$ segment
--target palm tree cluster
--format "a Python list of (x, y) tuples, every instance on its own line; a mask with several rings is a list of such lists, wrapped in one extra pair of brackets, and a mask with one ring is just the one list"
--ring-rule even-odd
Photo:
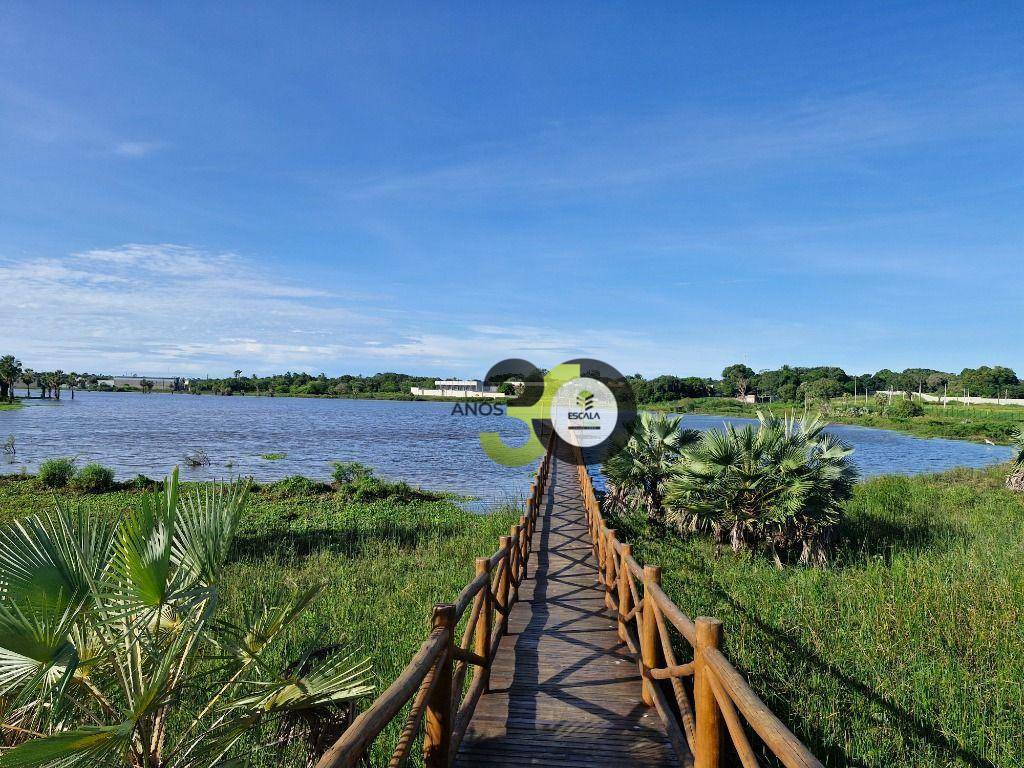
[(136, 508), (114, 522), (62, 507), (45, 516), (25, 519), (0, 533), (0, 744), (5, 748), (0, 761), (5, 768), (120, 766), (131, 768), (204, 768), (235, 763), (232, 750), (244, 735), (250, 748), (286, 750), (306, 742), (310, 761), (339, 735), (351, 714), (349, 703), (369, 692), (369, 664), (339, 646), (311, 648), (287, 665), (273, 663), (287, 629), (308, 607), (323, 586), (291, 591), (278, 587), (252, 604), (241, 617), (224, 617), (219, 609), (220, 589), (228, 556), (246, 502), (247, 486), (238, 483), (181, 491), (176, 470), (160, 490), (144, 494)]
[(38, 397), (60, 399), (62, 388), (66, 386), (70, 389), (73, 399), (75, 389), (83, 385), (84, 380), (74, 373), (66, 373), (62, 370), (48, 371), (35, 371), (26, 367), (13, 355), (0, 356), (0, 400), (14, 401), (15, 385), (19, 383), (25, 387), (29, 397), (34, 384), (41, 391)]
[(764, 548), (781, 565), (784, 559), (813, 564), (825, 564), (835, 541), (845, 502), (849, 499), (858, 474), (848, 458), (853, 450), (825, 430), (820, 418), (780, 418), (760, 413), (758, 426), (733, 427), (701, 433), (682, 429), (678, 417), (643, 415), (626, 447), (603, 465), (607, 486), (605, 504), (612, 511), (641, 511), (685, 534), (703, 532), (711, 534), (717, 543), (729, 543), (734, 550)]

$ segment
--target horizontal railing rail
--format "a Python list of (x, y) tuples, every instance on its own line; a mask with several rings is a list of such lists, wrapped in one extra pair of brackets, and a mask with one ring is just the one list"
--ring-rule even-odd
[[(341, 737), (316, 763), (316, 768), (351, 768), (364, 759), (381, 733), (409, 707), (399, 739), (391, 755), (389, 766), (397, 768), (406, 764), (422, 732), (422, 757), (426, 768), (447, 768), (458, 750), (479, 699), (488, 690), (490, 669), (502, 637), (507, 631), (509, 613), (518, 600), (519, 589), (527, 573), (537, 519), (547, 489), (554, 442), (550, 441), (530, 488), (523, 514), (508, 536), (500, 537), (498, 550), (489, 557), (476, 558), (474, 577), (462, 590), (453, 603), (434, 606), (431, 632), (404, 670), (378, 698), (354, 720)], [(461, 636), (456, 636), (461, 619), (467, 618)], [(468, 687), (464, 683), (471, 667), (474, 671)]]
[[(681, 766), (717, 768), (721, 763), (724, 732), (728, 735), (743, 768), (757, 768), (760, 764), (747, 732), (748, 728), (756, 734), (765, 748), (787, 768), (823, 768), (820, 762), (768, 708), (721, 651), (723, 635), (722, 624), (718, 619), (703, 617), (692, 620), (661, 590), (661, 568), (653, 565), (641, 566), (632, 556), (631, 545), (618, 539), (616, 531), (607, 526), (587, 468), (577, 448), (577, 468), (594, 554), (598, 564), (598, 582), (604, 588), (606, 607), (616, 615), (619, 635), (635, 658), (642, 677), (642, 701), (656, 709)], [(684, 639), (692, 652), (690, 660), (678, 658), (675, 651), (674, 634)], [(683, 681), (692, 677), (692, 697)]]

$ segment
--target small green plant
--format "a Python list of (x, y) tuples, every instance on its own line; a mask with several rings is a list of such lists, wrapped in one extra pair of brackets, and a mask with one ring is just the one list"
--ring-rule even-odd
[(37, 475), (40, 482), (48, 488), (65, 488), (76, 473), (76, 462), (74, 458), (64, 457), (46, 460), (40, 465)]
[(87, 493), (102, 493), (112, 490), (115, 485), (115, 476), (113, 470), (98, 463), (92, 463), (83, 467), (70, 481), (70, 486), (77, 491)]
[(373, 474), (373, 468), (358, 462), (350, 462), (336, 461), (332, 463), (334, 467), (332, 474), (334, 481), (339, 485), (346, 485), (360, 479), (370, 478)]
[(262, 459), (270, 461), (275, 461), (284, 459), (287, 457), (287, 453), (268, 453), (260, 455)]

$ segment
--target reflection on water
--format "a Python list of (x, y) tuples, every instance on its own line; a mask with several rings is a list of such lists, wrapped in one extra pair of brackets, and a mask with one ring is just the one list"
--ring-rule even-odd
[[(159, 478), (193, 449), (204, 448), (212, 460), (211, 467), (181, 469), (186, 480), (252, 475), (259, 480), (271, 480), (294, 474), (327, 479), (333, 460), (357, 461), (373, 466), (379, 474), (429, 488), (452, 491), (492, 501), (520, 498), (528, 487), (533, 467), (509, 468), (494, 464), (479, 448), (479, 431), (499, 431), (509, 444), (519, 444), (528, 437), (524, 424), (502, 416), (453, 416), (451, 403), (282, 398), (227, 397), (157, 394), (77, 393), (75, 400), (35, 401), (20, 410), (0, 412), (0, 441), (13, 433), (17, 446), (16, 462), (0, 466), (3, 472), (34, 471), (42, 460), (56, 456), (75, 455), (81, 462), (98, 461), (115, 469), (120, 480), (140, 473)], [(1012, 449), (957, 441), (917, 438), (890, 431), (849, 426), (834, 426), (829, 429), (856, 448), (855, 460), (864, 476), (891, 473), (911, 474), (939, 471), (957, 466), (980, 466), (1009, 459)], [(683, 425), (698, 429), (720, 427), (727, 418), (686, 414)], [(261, 454), (286, 453), (282, 460), (265, 460)]]

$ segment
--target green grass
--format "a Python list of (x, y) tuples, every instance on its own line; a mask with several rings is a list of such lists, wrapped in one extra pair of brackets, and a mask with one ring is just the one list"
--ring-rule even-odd
[(918, 478), (882, 477), (858, 485), (851, 505), (836, 563), (828, 569), (789, 567), (779, 571), (766, 557), (719, 552), (707, 541), (654, 533), (636, 519), (614, 521), (623, 539), (632, 542), (639, 562), (662, 565), (667, 592), (687, 614), (718, 616), (725, 624), (727, 654), (773, 709), (827, 766), (942, 768), (957, 766), (1024, 766), (1024, 499), (1001, 488), (1005, 469), (965, 470)]
[[(832, 423), (857, 425), (895, 430), (918, 436), (969, 440), (981, 442), (986, 440), (1000, 444), (1008, 444), (1013, 434), (1024, 427), (1024, 408), (1017, 406), (970, 406), (950, 404), (947, 408), (926, 402), (923, 415), (904, 419), (894, 419), (881, 414), (874, 405), (865, 406), (861, 400), (854, 402), (852, 398), (836, 399), (826, 406), (813, 405), (811, 410), (821, 410), (825, 419)], [(694, 398), (642, 406), (652, 410), (755, 418), (758, 410), (774, 412), (780, 414), (788, 412), (803, 413), (803, 403), (762, 403), (755, 406), (729, 398)]]
[[(350, 644), (362, 647), (373, 660), (379, 692), (396, 677), (428, 634), (431, 605), (452, 600), (473, 575), (474, 557), (491, 554), (520, 512), (507, 510), (486, 516), (467, 513), (446, 497), (429, 495), (404, 501), (387, 497), (359, 503), (323, 484), (290, 485), (273, 484), (253, 491), (224, 586), (223, 611), (239, 612), (259, 590), (284, 581), (307, 587), (326, 578), (329, 584), (319, 600), (289, 630), (281, 658), (294, 659), (309, 643), (330, 644), (347, 635)], [(132, 507), (138, 492), (126, 490), (86, 495), (43, 489), (33, 478), (0, 477), (0, 523), (35, 512), (52, 510), (54, 496), (99, 515), (115, 515)], [(387, 762), (382, 752), (397, 738), (398, 724), (384, 733), (373, 763)], [(253, 756), (247, 765), (280, 768), (273, 755)]]
[(0, 402), (0, 411), (15, 410), (23, 407), (21, 402), (18, 399), (13, 402), (8, 402), (6, 401)]
[(260, 455), (262, 459), (270, 461), (274, 461), (281, 460), (287, 457), (287, 453), (268, 453)]
[[(615, 522), (641, 562), (662, 565), (666, 590), (689, 615), (714, 615), (725, 621), (727, 654), (767, 702), (827, 766), (942, 768), (957, 766), (1024, 766), (1024, 538), (1024, 500), (1001, 488), (1003, 469), (965, 470), (918, 478), (882, 477), (860, 484), (852, 501), (836, 563), (826, 570), (790, 567), (779, 572), (765, 557), (719, 552), (708, 541), (657, 534), (635, 518)], [(402, 669), (427, 634), (430, 606), (453, 598), (472, 575), (473, 557), (490, 553), (519, 512), (472, 516), (442, 496), (384, 497), (360, 502), (321, 483), (287, 480), (254, 490), (224, 588), (224, 611), (239, 611), (262, 586), (289, 580), (303, 587), (325, 578), (330, 584), (313, 609), (292, 627), (280, 656), (292, 659), (310, 642), (330, 643), (345, 635), (372, 656), (381, 691)], [(54, 495), (100, 515), (115, 515), (133, 506), (135, 490), (86, 495), (43, 489), (33, 478), (0, 477), (0, 522), (52, 508)], [(378, 765), (399, 729), (395, 724), (385, 734), (373, 760)], [(250, 765), (260, 768), (281, 764), (270, 755), (253, 757)]]

